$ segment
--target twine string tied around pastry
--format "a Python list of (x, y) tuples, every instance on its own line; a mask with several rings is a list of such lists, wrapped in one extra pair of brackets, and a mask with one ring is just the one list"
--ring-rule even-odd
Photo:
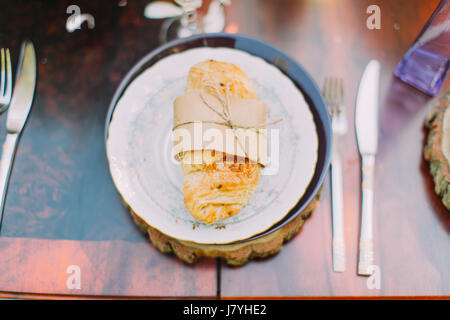
[[(203, 120), (200, 122), (206, 123), (210, 123), (220, 125), (224, 125), (228, 127), (234, 131), (236, 128), (247, 129), (252, 129), (257, 130), (280, 122), (284, 119), (281, 118), (271, 122), (267, 122), (262, 124), (250, 126), (236, 125), (232, 120), (231, 111), (229, 105), (229, 85), (226, 85), (225, 90), (225, 99), (216, 87), (211, 85), (205, 85), (201, 88), (200, 97), (204, 105), (219, 116), (224, 121)], [(206, 100), (203, 94), (204, 89), (209, 88), (215, 91), (216, 97), (221, 103), (222, 107), (222, 111), (219, 111)], [(181, 126), (194, 123), (197, 121), (186, 121), (178, 124), (174, 126), (172, 130), (174, 130)]]
[[(248, 156), (240, 140), (236, 129), (258, 130), (267, 126), (273, 125), (282, 121), (283, 119), (281, 118), (271, 122), (267, 122), (262, 124), (250, 126), (237, 125), (233, 122), (232, 118), (230, 105), (229, 98), (229, 84), (227, 84), (225, 88), (225, 97), (220, 93), (217, 87), (210, 85), (204, 85), (201, 89), (200, 93), (200, 97), (205, 106), (218, 115), (224, 121), (203, 120), (200, 122), (205, 123), (210, 123), (220, 125), (224, 125), (228, 127), (232, 130), (235, 137), (241, 148), (244, 152), (247, 158)], [(216, 97), (220, 102), (222, 106), (222, 111), (218, 110), (207, 101), (204, 96), (203, 92), (206, 88), (210, 88), (216, 93)], [(186, 121), (178, 124), (174, 126), (172, 130), (174, 130), (181, 126), (194, 123), (197, 121)]]

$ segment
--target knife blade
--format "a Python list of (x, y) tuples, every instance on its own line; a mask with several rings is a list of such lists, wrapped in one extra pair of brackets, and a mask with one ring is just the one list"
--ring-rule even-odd
[(356, 101), (355, 122), (356, 135), (362, 164), (362, 180), (361, 184), (362, 194), (361, 219), (361, 227), (359, 245), (359, 251), (358, 274), (363, 275), (371, 275), (373, 271), (374, 254), (373, 251), (373, 227), (372, 223), (373, 217), (374, 171), (375, 173), (375, 155), (377, 151), (378, 139), (378, 104), (380, 69), (380, 63), (376, 60), (371, 60), (367, 65), (363, 74), (360, 82)]
[(375, 154), (377, 150), (378, 134), (378, 96), (379, 86), (380, 64), (377, 60), (371, 60), (367, 65), (361, 79), (357, 95), (355, 116), (356, 134), (358, 143), (358, 147), (361, 154)]
[(7, 131), (13, 133), (20, 133), (28, 117), (29, 111), (30, 111), (34, 95), (36, 79), (36, 56), (33, 44), (29, 41), (25, 41), (22, 45), (18, 68), (17, 79), (15, 83), (13, 94), (7, 117)]
[(0, 165), (0, 193), (1, 197), (0, 210), (0, 229), (2, 223), (3, 213), (11, 167), (14, 157), (20, 134), (23, 129), (28, 117), (33, 101), (36, 84), (36, 55), (34, 47), (31, 41), (24, 41), (22, 44), (16, 76), (16, 81), (14, 87), (12, 98), (9, 108), (7, 118), (7, 134), (3, 146)]

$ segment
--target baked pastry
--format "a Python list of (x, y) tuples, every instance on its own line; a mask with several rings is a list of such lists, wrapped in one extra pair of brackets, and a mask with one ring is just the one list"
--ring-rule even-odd
[(434, 192), (440, 196), (445, 207), (450, 211), (450, 88), (436, 106), (432, 110), (426, 120), (425, 125), (429, 131), (428, 134), (427, 142), (424, 149), (424, 157), (429, 163), (430, 172), (433, 177), (435, 185)]
[[(194, 123), (203, 123), (203, 132), (207, 129), (214, 129), (222, 133), (226, 130), (234, 134), (234, 145), (232, 149), (225, 147), (219, 143), (209, 147), (203, 142), (201, 147), (179, 147), (176, 151), (176, 155), (180, 161), (183, 175), (183, 183), (184, 201), (187, 209), (195, 218), (208, 224), (234, 216), (248, 203), (259, 181), (260, 170), (265, 160), (265, 137), (262, 133), (265, 125), (265, 105), (258, 98), (252, 83), (246, 74), (238, 67), (230, 63), (207, 60), (193, 66), (189, 71), (185, 95), (177, 98), (174, 104), (174, 133), (181, 128), (194, 132)], [(256, 143), (251, 141), (244, 147), (237, 133), (240, 130), (256, 132), (259, 139)], [(248, 151), (258, 143), (258, 154), (248, 152)]]

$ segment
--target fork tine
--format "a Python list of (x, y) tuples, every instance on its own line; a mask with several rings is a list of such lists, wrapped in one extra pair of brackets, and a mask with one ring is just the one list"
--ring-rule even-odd
[(333, 115), (336, 115), (337, 113), (337, 85), (336, 78), (333, 78), (332, 81), (332, 99)]
[(343, 79), (341, 78), (337, 78), (336, 81), (336, 110), (338, 115), (341, 111), (342, 106), (343, 102)]
[(6, 49), (6, 80), (5, 97), (7, 97), (7, 104), (9, 104), (11, 99), (12, 93), (12, 85), (13, 87), (11, 64), (10, 50), (8, 49)]
[(336, 103), (335, 101), (336, 109), (336, 113), (338, 114), (340, 113), (341, 103), (341, 80), (340, 78), (336, 78)]
[(332, 77), (328, 79), (330, 80), (329, 81), (328, 90), (330, 114), (333, 116), (335, 112), (335, 109), (334, 104), (335, 104), (333, 92), (334, 83), (334, 79)]
[(334, 108), (334, 104), (333, 87), (334, 81), (332, 77), (331, 77), (329, 78), (328, 79), (327, 93), (328, 101), (328, 107), (330, 115), (333, 116), (335, 111)]
[(331, 94), (332, 99), (331, 97), (333, 111), (333, 115), (336, 115), (337, 113), (337, 83), (336, 78), (334, 78), (332, 79)]
[(326, 104), (327, 102), (327, 86), (328, 80), (327, 76), (324, 80), (324, 82), (322, 90), (322, 96), (324, 97)]
[(323, 88), (322, 91), (322, 95), (325, 101), (326, 106), (330, 115), (331, 115), (330, 102), (328, 89), (329, 87), (329, 79), (327, 76), (324, 80)]
[(3, 94), (5, 86), (5, 64), (4, 59), (5, 61), (5, 55), (4, 50), (5, 49), (1, 48), (0, 53), (0, 60), (1, 58), (0, 64), (1, 68), (0, 83), (0, 96), (3, 96)]

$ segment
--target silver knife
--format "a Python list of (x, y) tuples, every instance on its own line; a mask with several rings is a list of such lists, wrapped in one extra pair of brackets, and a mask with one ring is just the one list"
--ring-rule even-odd
[(375, 155), (377, 151), (378, 133), (378, 99), (379, 91), (380, 63), (376, 60), (371, 60), (366, 67), (361, 79), (359, 86), (356, 103), (355, 119), (356, 133), (359, 151), (361, 156), (362, 170), (362, 187), (361, 230), (359, 244), (359, 251), (358, 274), (363, 275), (371, 275), (374, 260), (373, 245), (373, 225), (372, 227), (373, 213), (374, 181), (375, 161)]
[(0, 228), (2, 220), (7, 189), (11, 168), (19, 138), (28, 117), (33, 101), (36, 83), (36, 54), (33, 44), (29, 40), (22, 43), (17, 74), (12, 97), (7, 117), (7, 132), (6, 139), (3, 145), (0, 166), (0, 192), (1, 196), (0, 211)]

